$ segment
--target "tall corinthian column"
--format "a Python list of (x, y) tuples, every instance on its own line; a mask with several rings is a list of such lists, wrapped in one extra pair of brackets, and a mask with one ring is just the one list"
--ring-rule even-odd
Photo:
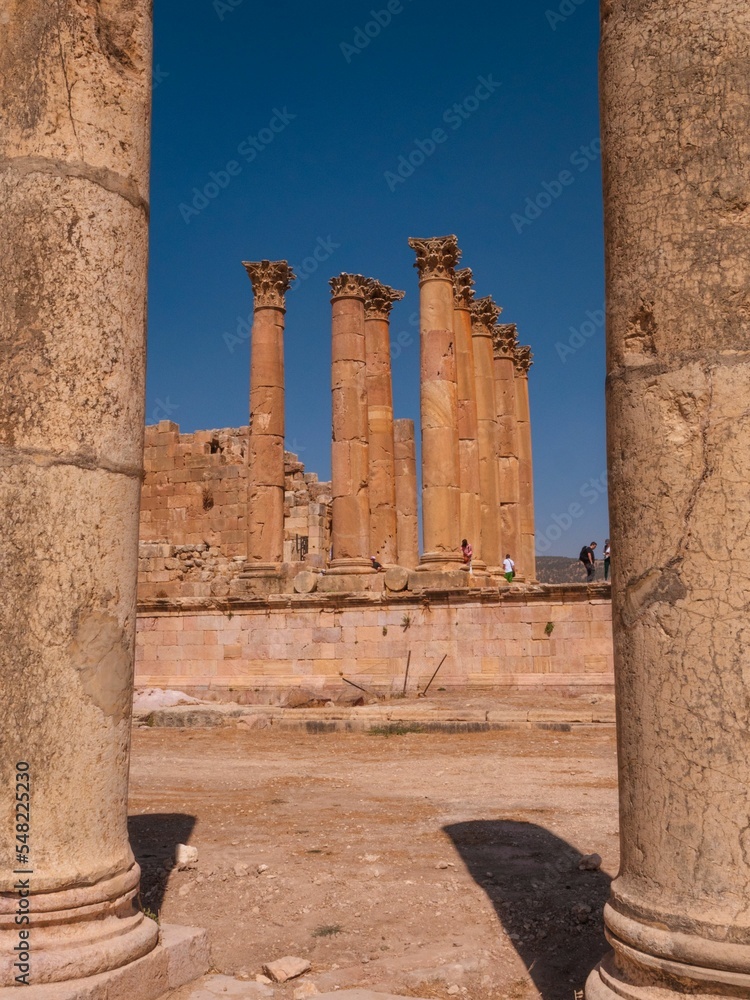
[(482, 556), (492, 572), (499, 572), (504, 553), (500, 554), (497, 453), (497, 414), (493, 354), (493, 331), (501, 310), (490, 297), (484, 297), (472, 303), (471, 314), (477, 401), (478, 441), (480, 481)]
[(519, 563), (524, 577), (529, 581), (536, 581), (534, 501), (533, 478), (532, 440), (529, 397), (528, 373), (533, 362), (530, 346), (517, 346), (515, 350), (515, 376), (514, 380), (518, 445), (519, 505), (520, 540)]
[(517, 343), (516, 324), (501, 324), (494, 327), (493, 343), (496, 405), (497, 411), (497, 457), (500, 536), (502, 540), (503, 556), (508, 552), (516, 563), (516, 571), (519, 579), (534, 579), (533, 566), (525, 564), (527, 556), (522, 540), (520, 513), (519, 446), (519, 424), (517, 414), (515, 366)]
[(368, 288), (368, 280), (362, 276), (343, 273), (330, 280), (332, 291), (332, 555), (331, 569), (335, 572), (350, 573), (370, 571), (370, 511), (368, 491), (369, 462), (368, 449), (368, 422), (364, 301)]
[(285, 295), (295, 277), (287, 261), (242, 262), (251, 280), (254, 297), (254, 312), (251, 339), (250, 405), (248, 448), (247, 570), (265, 571), (278, 569), (283, 560), (285, 471), (284, 466), (285, 411), (284, 388), (284, 331)]
[(750, 199), (750, 6), (739, 0), (654, 0), (638, 3), (610, 0), (602, 6), (601, 81), (607, 299), (607, 402), (611, 531), (614, 555), (613, 606), (619, 749), (621, 863), (604, 916), (613, 951), (587, 981), (588, 998), (665, 998), (671, 994), (750, 996), (750, 756), (748, 752), (748, 567), (750, 563), (750, 364), (748, 203)]
[(480, 479), (476, 388), (474, 353), (470, 310), (474, 294), (472, 273), (469, 267), (456, 272), (454, 279), (454, 333), (456, 349), (458, 406), (460, 511), (460, 535), (470, 540), (474, 551), (473, 566), (474, 571), (487, 570), (482, 555)]
[(460, 254), (455, 236), (426, 239), (409, 239), (409, 246), (416, 252), (420, 283), (420, 325), (423, 549), (419, 568), (450, 569), (461, 563), (458, 410), (455, 345), (453, 322), (453, 287), (454, 269)]
[(408, 568), (416, 568), (419, 560), (418, 539), (418, 505), (414, 424), (412, 420), (403, 418), (394, 420), (395, 461), (395, 478), (397, 517), (398, 565)]
[(405, 294), (373, 280), (367, 284), (364, 307), (365, 311), (366, 377), (367, 389), (370, 516), (370, 550), (383, 565), (394, 564), (397, 560), (397, 526), (394, 451), (394, 438), (389, 319), (393, 303), (402, 299)]
[[(151, 54), (150, 4), (143, 0), (102, 5), (32, 1), (7, 5), (0, 56), (0, 200), (3, 206), (0, 247), (3, 270), (0, 313), (0, 521), (2, 525), (0, 621), (1, 739), (0, 770), (0, 986), (22, 985), (18, 947), (30, 944), (27, 981), (34, 984), (58, 982), (122, 967), (155, 948), (159, 929), (135, 905), (140, 873), (127, 840), (127, 799), (136, 601), (138, 526), (143, 441)], [(15, 919), (30, 912), (30, 925)]]

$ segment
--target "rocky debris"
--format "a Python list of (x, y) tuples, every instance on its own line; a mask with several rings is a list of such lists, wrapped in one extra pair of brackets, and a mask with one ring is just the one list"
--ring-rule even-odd
[(258, 865), (256, 870), (258, 874), (262, 874), (268, 870), (269, 866), (265, 864), (260, 864), (262, 865)]
[(182, 844), (178, 844), (175, 851), (175, 864), (179, 870), (184, 870), (196, 864), (198, 860), (198, 851), (197, 847)]
[(602, 862), (602, 858), (598, 854), (594, 853), (582, 857), (578, 865), (578, 869), (582, 871), (597, 871), (601, 868)]
[(256, 974), (254, 978), (255, 978), (255, 982), (263, 984), (271, 984), (272, 980), (267, 976), (263, 974)]
[(581, 924), (587, 923), (592, 912), (592, 908), (590, 905), (579, 902), (573, 905), (571, 909), (571, 914), (576, 921)]
[(263, 965), (263, 972), (275, 982), (282, 983), (302, 975), (311, 969), (311, 963), (307, 960), (292, 956), (286, 956)]
[(306, 1000), (307, 997), (318, 995), (319, 991), (316, 985), (310, 981), (306, 980), (293, 990), (293, 1000)]
[(239, 1000), (250, 1000), (250, 998), (259, 998), (272, 997), (274, 990), (269, 986), (240, 980), (230, 976), (217, 974), (206, 977), (187, 994), (186, 1000)]
[(444, 870), (455, 867), (454, 863), (444, 861), (440, 861), (435, 865), (436, 869)]
[(170, 708), (178, 705), (193, 704), (200, 704), (200, 700), (177, 690), (148, 688), (135, 690), (133, 700), (133, 713), (146, 713), (163, 708)]
[(246, 876), (249, 870), (247, 865), (240, 863), (236, 863), (233, 868), (233, 872), (235, 876), (240, 877)]

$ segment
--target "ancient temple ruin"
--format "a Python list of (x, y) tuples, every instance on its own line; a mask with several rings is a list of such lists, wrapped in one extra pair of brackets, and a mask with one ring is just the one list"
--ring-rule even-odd
[[(140, 684), (173, 686), (209, 697), (256, 700), (301, 687), (334, 699), (344, 686), (343, 674), (385, 695), (402, 682), (405, 658), (413, 653), (418, 672), (445, 657), (440, 682), (449, 687), (541, 686), (586, 689), (612, 685), (608, 588), (542, 587), (535, 582), (533, 490), (528, 385), (531, 350), (519, 344), (515, 324), (499, 324), (500, 308), (489, 295), (475, 300), (471, 269), (455, 269), (461, 255), (456, 236), (409, 240), (416, 255), (420, 302), (420, 370), (422, 550), (418, 544), (418, 486), (414, 421), (394, 418), (389, 323), (392, 305), (406, 294), (370, 277), (345, 272), (332, 279), (332, 479), (323, 483), (284, 448), (284, 297), (294, 277), (286, 261), (245, 262), (254, 295), (248, 427), (182, 434), (169, 420), (146, 429), (141, 517), (137, 675)], [(501, 571), (506, 552), (516, 561), (517, 577), (510, 585)], [(460, 545), (464, 537), (474, 546), (471, 566), (464, 563)]]
[[(254, 295), (248, 427), (183, 434), (168, 420), (146, 429), (141, 525), (141, 598), (220, 597), (316, 590), (369, 591), (423, 589), (424, 582), (411, 571), (443, 574), (429, 579), (436, 589), (496, 587), (502, 578), (502, 561), (506, 552), (516, 561), (518, 583), (535, 581), (533, 493), (527, 375), (531, 362), (530, 348), (519, 346), (515, 325), (497, 325), (500, 309), (489, 297), (475, 301), (471, 269), (455, 270), (460, 254), (456, 237), (411, 240), (419, 273), (421, 325), (421, 407), (423, 552), (419, 553), (416, 536), (418, 503), (413, 422), (394, 420), (389, 325), (391, 306), (405, 295), (372, 278), (346, 273), (332, 279), (332, 481), (322, 484), (284, 449), (284, 299), (294, 275), (285, 261), (244, 262)], [(471, 568), (462, 565), (461, 539), (470, 539), (474, 552)], [(372, 557), (384, 567), (409, 571), (376, 575)], [(300, 571), (310, 575), (294, 583)]]

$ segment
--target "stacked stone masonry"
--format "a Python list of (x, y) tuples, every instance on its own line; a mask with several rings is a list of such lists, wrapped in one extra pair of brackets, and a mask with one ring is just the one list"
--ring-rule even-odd
[[(229, 583), (241, 570), (246, 561), (248, 496), (246, 456), (249, 430), (245, 427), (181, 434), (178, 425), (168, 420), (146, 428), (140, 528), (139, 599), (187, 597), (221, 597), (229, 593)], [(284, 531), (283, 562), (315, 567), (323, 564), (330, 548), (330, 483), (318, 481), (316, 474), (307, 473), (295, 454), (285, 452)]]

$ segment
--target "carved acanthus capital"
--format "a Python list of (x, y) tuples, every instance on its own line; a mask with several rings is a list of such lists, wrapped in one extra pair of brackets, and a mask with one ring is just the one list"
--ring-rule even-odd
[(475, 294), (473, 288), (474, 282), (472, 272), (470, 268), (463, 268), (455, 272), (454, 277), (454, 306), (458, 309), (469, 310)]
[(491, 296), (486, 296), (472, 302), (470, 307), (472, 324), (472, 332), (478, 335), (491, 336), (502, 309), (496, 304)]
[(396, 290), (389, 286), (385, 285), (374, 279), (369, 279), (365, 295), (365, 318), (388, 320), (390, 315), (393, 303), (402, 300), (405, 295), (404, 291)]
[(272, 307), (284, 309), (285, 303), (285, 295), (296, 277), (287, 261), (272, 261), (265, 260), (257, 262), (242, 262), (252, 282), (255, 308), (264, 307)]
[(329, 284), (332, 290), (332, 300), (340, 298), (355, 298), (363, 300), (366, 296), (370, 279), (358, 274), (341, 273), (341, 274), (329, 280)]
[(533, 363), (533, 357), (530, 346), (517, 346), (514, 353), (515, 370), (517, 375), (527, 378), (529, 370)]
[(492, 338), (493, 340), (493, 353), (495, 358), (509, 358), (515, 362), (515, 352), (518, 345), (517, 332), (516, 324), (498, 324), (494, 326)]
[(418, 238), (410, 238), (407, 243), (415, 251), (417, 258), (415, 265), (419, 272), (420, 282), (432, 279), (453, 279), (455, 268), (461, 256), (456, 235), (424, 239)]

